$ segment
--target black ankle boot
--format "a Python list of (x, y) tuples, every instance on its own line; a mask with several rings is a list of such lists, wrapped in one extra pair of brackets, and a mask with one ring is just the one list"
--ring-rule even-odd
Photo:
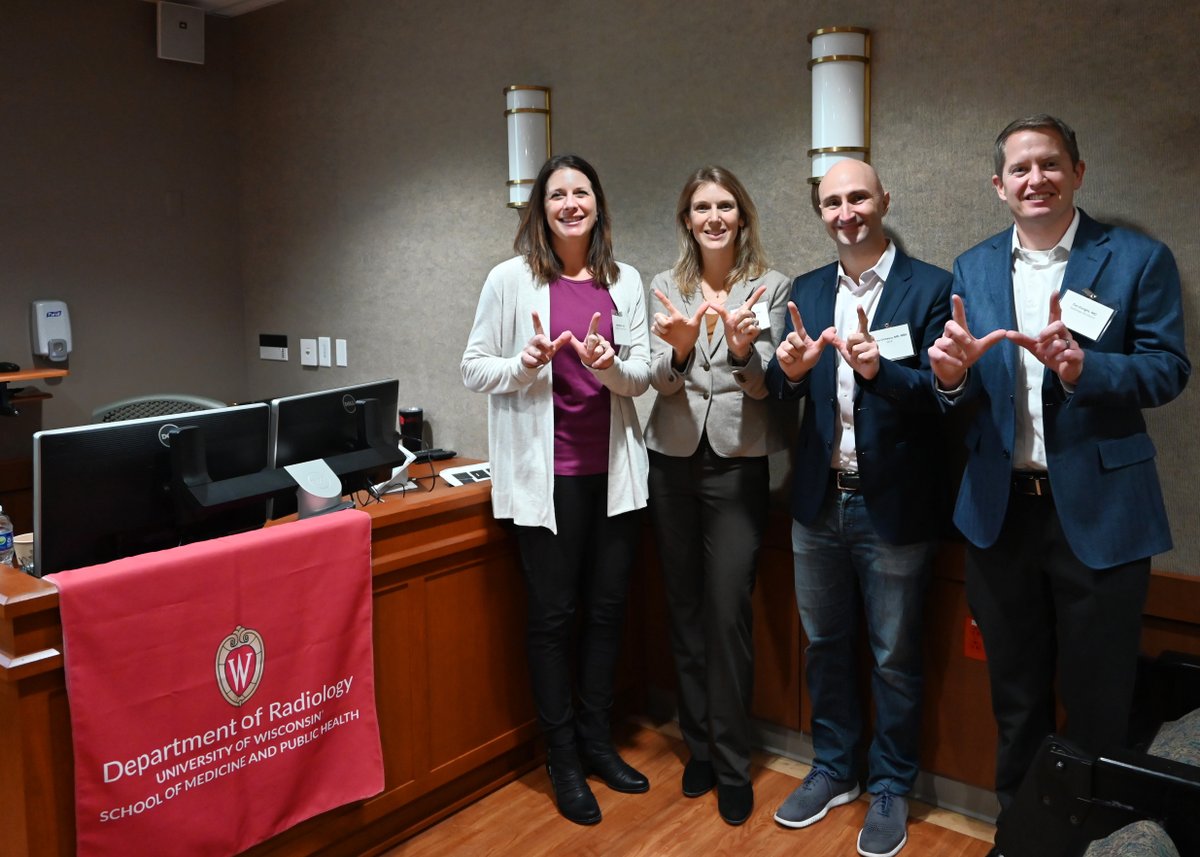
[(727, 785), (719, 782), (717, 786), (718, 796), (718, 810), (721, 817), (728, 825), (737, 826), (743, 824), (749, 817), (753, 808), (753, 788), (749, 782), (743, 785)]
[(601, 812), (598, 804), (586, 781), (578, 753), (574, 746), (548, 749), (546, 766), (555, 794), (556, 803), (560, 814), (572, 822), (583, 825), (595, 824), (601, 820)]
[(711, 762), (692, 758), (686, 763), (683, 773), (681, 782), (683, 796), (690, 798), (700, 797), (710, 791), (716, 785), (716, 775)]
[(649, 790), (649, 782), (645, 776), (624, 761), (610, 742), (580, 742), (579, 749), (580, 756), (587, 771), (597, 774), (611, 790), (626, 793), (643, 793)]

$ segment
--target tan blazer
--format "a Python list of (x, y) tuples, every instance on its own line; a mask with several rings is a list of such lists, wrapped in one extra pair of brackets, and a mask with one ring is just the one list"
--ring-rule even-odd
[[(672, 368), (672, 347), (651, 333), (651, 361), (650, 382), (658, 394), (646, 427), (645, 438), (648, 449), (671, 456), (686, 457), (696, 452), (702, 434), (707, 432), (708, 444), (722, 457), (763, 456), (786, 448), (788, 425), (794, 425), (795, 406), (769, 398), (763, 375), (786, 324), (790, 278), (770, 269), (759, 278), (734, 285), (726, 306), (739, 307), (762, 284), (768, 289), (758, 303), (769, 308), (770, 330), (763, 329), (745, 367), (732, 366), (722, 324), (718, 321), (710, 341), (704, 326), (683, 372)], [(647, 315), (665, 310), (652, 291), (659, 288), (683, 314), (691, 315), (703, 300), (699, 287), (690, 299), (683, 296), (669, 270), (654, 277), (648, 299)], [(785, 407), (791, 411), (791, 418), (782, 412)]]

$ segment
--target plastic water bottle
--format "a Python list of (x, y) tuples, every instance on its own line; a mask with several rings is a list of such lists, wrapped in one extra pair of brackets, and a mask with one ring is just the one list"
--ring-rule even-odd
[(12, 523), (8, 516), (3, 513), (3, 508), (0, 506), (0, 564), (11, 565), (14, 553), (13, 536), (13, 528)]

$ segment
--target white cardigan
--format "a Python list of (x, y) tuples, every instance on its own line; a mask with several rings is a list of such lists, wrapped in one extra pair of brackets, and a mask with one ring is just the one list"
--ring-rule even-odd
[[(557, 534), (553, 502), (554, 485), (552, 366), (528, 368), (519, 356), (534, 334), (531, 312), (537, 311), (545, 329), (550, 330), (550, 288), (538, 285), (523, 257), (516, 257), (493, 267), (484, 285), (461, 366), (464, 383), (471, 391), (489, 393), (489, 451), (492, 474), (492, 505), (496, 518), (511, 518), (517, 525), (546, 527)], [(609, 289), (616, 310), (628, 320), (631, 344), (620, 347), (613, 366), (592, 373), (611, 391), (608, 478), (608, 514), (612, 516), (647, 505), (647, 455), (633, 398), (649, 387), (650, 354), (642, 280), (639, 273), (629, 265), (618, 263), (619, 279)]]

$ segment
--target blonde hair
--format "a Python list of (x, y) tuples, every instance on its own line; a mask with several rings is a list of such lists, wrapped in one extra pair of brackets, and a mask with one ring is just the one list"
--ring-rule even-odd
[(676, 207), (676, 223), (679, 248), (679, 257), (673, 269), (673, 274), (681, 292), (689, 297), (694, 293), (703, 276), (703, 262), (698, 244), (690, 228), (691, 200), (697, 189), (707, 183), (718, 185), (733, 195), (742, 223), (736, 237), (736, 252), (733, 266), (726, 278), (727, 285), (759, 277), (769, 268), (759, 238), (757, 209), (745, 188), (733, 173), (723, 167), (712, 165), (697, 169), (684, 185)]

